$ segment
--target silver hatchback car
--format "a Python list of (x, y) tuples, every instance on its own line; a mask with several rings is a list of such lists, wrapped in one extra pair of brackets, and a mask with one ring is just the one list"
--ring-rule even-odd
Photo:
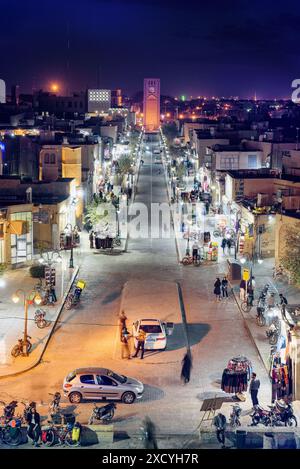
[(78, 404), (83, 400), (99, 400), (103, 399), (108, 400), (120, 400), (126, 404), (130, 404), (142, 397), (144, 390), (144, 385), (138, 380), (115, 373), (109, 369), (101, 368), (92, 368), (80, 368), (75, 370), (68, 374), (64, 380), (63, 387), (64, 395), (69, 398), (69, 402)]

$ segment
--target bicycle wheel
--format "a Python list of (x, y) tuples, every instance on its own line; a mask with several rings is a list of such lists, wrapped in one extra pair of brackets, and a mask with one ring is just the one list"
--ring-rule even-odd
[(70, 431), (68, 431), (65, 437), (65, 441), (67, 445), (67, 446), (72, 447), (76, 447), (80, 446), (80, 438), (77, 440), (73, 440), (72, 435), (72, 430)]
[(185, 265), (185, 266), (190, 264), (191, 262), (190, 263), (190, 258), (186, 256), (186, 258), (185, 256), (182, 260), (182, 264)]
[(15, 345), (11, 351), (11, 355), (14, 357), (15, 357), (19, 356), (20, 352), (20, 347), (17, 345)]
[(251, 304), (250, 306), (249, 303), (247, 301), (243, 301), (241, 304), (241, 308), (243, 312), (248, 312), (246, 313), (250, 312), (251, 308)]
[(297, 427), (297, 420), (295, 416), (293, 414), (292, 417), (291, 415), (285, 423), (285, 426), (293, 427)]
[(40, 319), (42, 320), (37, 321), (37, 323), (36, 323), (38, 328), (42, 329), (46, 327), (48, 323), (47, 322), (45, 319)]
[(272, 334), (271, 336), (270, 334), (269, 340), (269, 344), (272, 345), (276, 345), (278, 340), (278, 335), (276, 334)]
[(30, 350), (31, 352), (32, 346), (31, 342), (27, 339), (27, 343), (26, 341), (27, 347), (27, 351), (29, 354)]
[(214, 230), (216, 231), (213, 231), (213, 236), (215, 237), (219, 237), (220, 236), (220, 232), (218, 230)]
[(43, 439), (43, 443), (46, 446), (50, 447), (54, 445), (56, 440), (56, 436), (55, 431), (51, 428), (46, 431), (46, 437), (44, 441)]
[(256, 321), (259, 326), (261, 327), (265, 326), (266, 322), (266, 320), (264, 316), (260, 315), (256, 317)]
[(12, 446), (17, 446), (21, 443), (22, 437), (20, 429), (18, 427), (17, 429), (5, 428), (3, 432), (3, 440), (5, 444)]

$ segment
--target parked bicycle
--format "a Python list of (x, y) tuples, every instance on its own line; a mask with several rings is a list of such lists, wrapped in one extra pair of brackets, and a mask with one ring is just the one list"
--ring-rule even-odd
[(47, 321), (45, 317), (47, 312), (41, 309), (37, 309), (35, 313), (34, 321), (38, 328), (42, 329), (50, 325), (51, 323), (51, 321)]
[(219, 228), (213, 231), (213, 236), (216, 237), (220, 237), (224, 238), (225, 237), (229, 237), (233, 238), (235, 236), (235, 232), (233, 229), (227, 228)]
[(232, 405), (232, 411), (230, 415), (229, 422), (230, 426), (234, 428), (238, 426), (241, 426), (240, 416), (242, 411), (241, 406), (240, 408), (239, 404), (236, 404)]
[(18, 343), (15, 345), (11, 351), (11, 354), (13, 357), (24, 356), (26, 355), (26, 352), (24, 352), (25, 346), (26, 348), (27, 354), (29, 354), (32, 348), (32, 344), (29, 339), (31, 339), (31, 338), (28, 334), (27, 336), (26, 345), (23, 338), (22, 339), (18, 339)]
[(191, 265), (193, 264), (195, 266), (200, 266), (201, 262), (201, 259), (199, 254), (195, 257), (188, 255), (184, 256), (181, 261), (182, 264), (186, 266), (187, 265)]
[(79, 280), (69, 293), (66, 300), (65, 304), (65, 308), (69, 310), (70, 309), (78, 304), (80, 300), (81, 294), (86, 285), (84, 281), (83, 280)]
[(80, 446), (81, 426), (78, 422), (74, 424), (72, 423), (67, 423), (66, 425), (60, 426), (54, 424), (50, 421), (47, 422), (50, 424), (48, 428), (42, 431), (42, 437), (41, 435), (42, 443), (48, 446), (53, 446), (56, 444), (61, 445), (65, 445), (72, 447), (76, 447)]

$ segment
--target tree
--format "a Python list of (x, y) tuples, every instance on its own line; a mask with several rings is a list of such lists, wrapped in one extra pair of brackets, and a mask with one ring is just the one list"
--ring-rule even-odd
[(285, 226), (283, 243), (284, 243), (281, 256), (280, 261), (282, 265), (292, 276), (295, 282), (296, 283), (300, 283), (300, 222), (293, 226)]
[(132, 168), (132, 160), (130, 156), (124, 155), (123, 157), (122, 155), (118, 161), (118, 169), (117, 171), (123, 178), (126, 174), (131, 173), (132, 173), (133, 169)]

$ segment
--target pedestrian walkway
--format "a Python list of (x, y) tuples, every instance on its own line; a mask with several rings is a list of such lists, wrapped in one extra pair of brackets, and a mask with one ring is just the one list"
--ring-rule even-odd
[[(29, 266), (12, 270), (7, 270), (1, 278), (3, 285), (1, 289), (0, 312), (0, 322), (1, 326), (0, 341), (0, 377), (20, 372), (31, 367), (36, 363), (40, 356), (52, 330), (63, 303), (65, 295), (69, 289), (75, 274), (78, 270), (75, 264), (75, 269), (69, 269), (69, 252), (61, 252), (62, 262), (55, 264), (56, 272), (56, 282), (55, 289), (58, 302), (53, 306), (38, 306), (34, 304), (28, 306), (28, 319), (27, 326), (28, 334), (33, 347), (28, 357), (12, 357), (11, 352), (12, 348), (17, 344), (18, 339), (23, 338), (25, 322), (24, 301), (24, 295), (22, 291), (28, 296), (34, 289), (39, 279), (30, 277)], [(40, 308), (46, 311), (46, 320), (49, 321), (49, 326), (43, 329), (37, 328), (34, 319), (35, 311)], [(19, 295), (20, 299), (18, 303), (12, 302), (12, 297), (17, 290), (20, 290)], [(74, 257), (76, 263), (76, 250), (74, 250)]]

